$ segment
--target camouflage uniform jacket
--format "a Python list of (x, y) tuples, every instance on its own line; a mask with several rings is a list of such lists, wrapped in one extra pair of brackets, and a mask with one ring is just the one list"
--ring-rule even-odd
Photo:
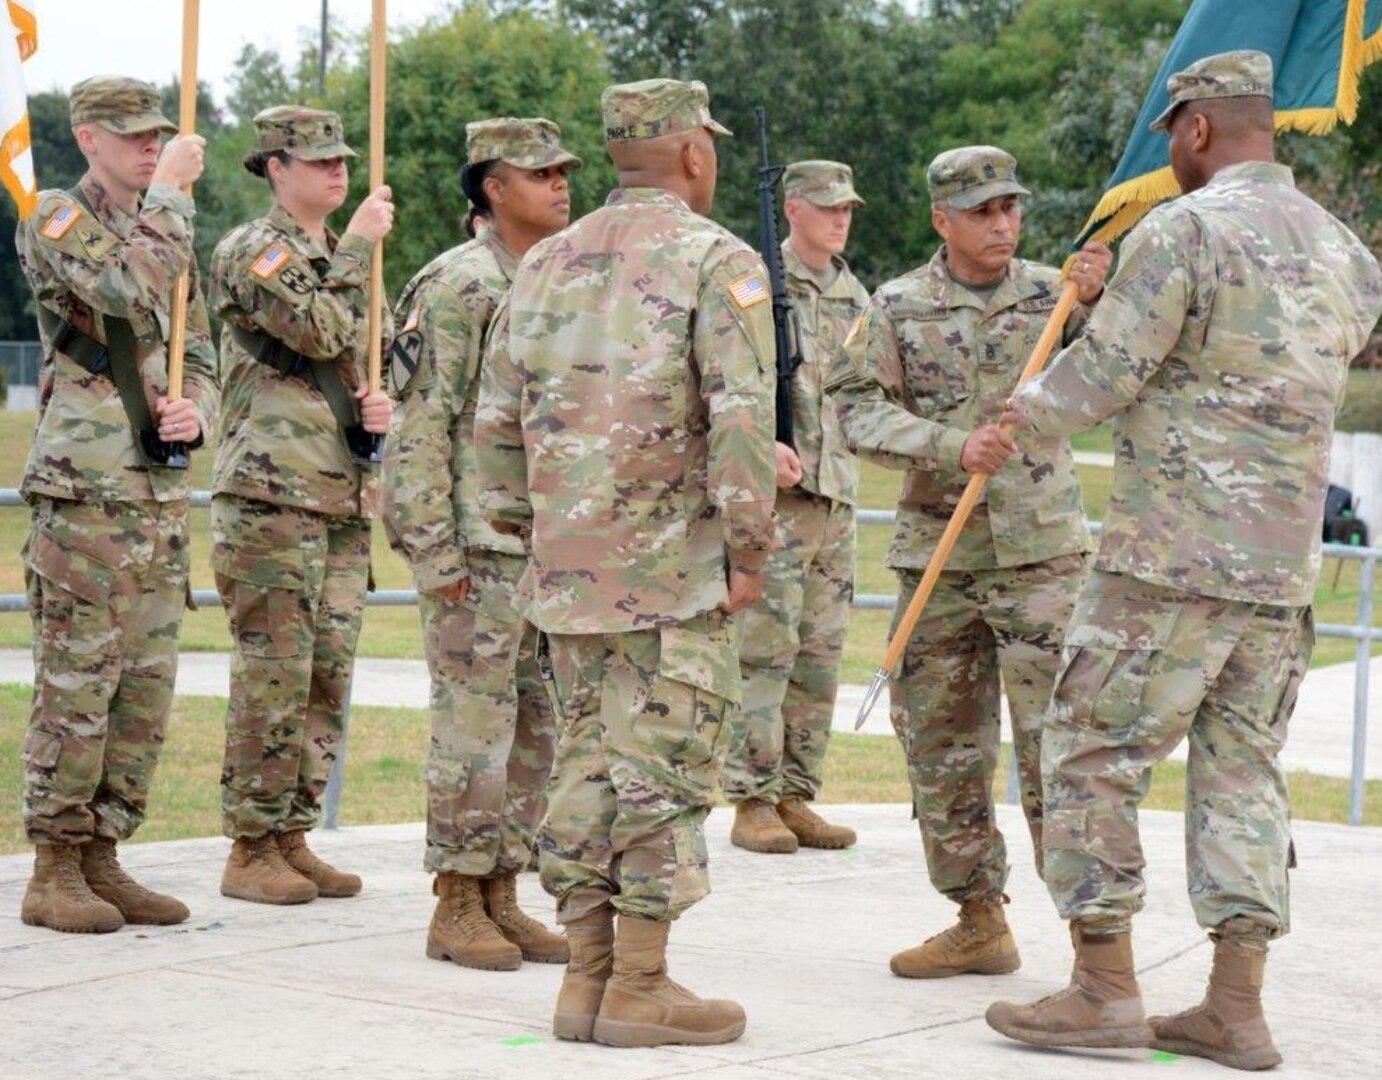
[[(959, 462), (967, 435), (980, 426), (997, 421), (1058, 297), (1060, 284), (1057, 270), (1015, 258), (990, 298), (979, 297), (949, 275), (942, 247), (928, 264), (880, 287), (828, 386), (850, 446), (860, 455), (891, 468), (907, 469), (887, 565), (901, 569), (924, 569), (970, 477)], [(961, 533), (947, 566), (952, 569), (987, 569), (1020, 566), (1090, 549), (1078, 482), (1067, 438), (1018, 434), (1019, 449), (987, 483), (984, 498)], [(1086, 318), (1087, 310), (1078, 306), (1065, 331), (1072, 334)]]
[(1082, 429), (1116, 413), (1114, 485), (1095, 566), (1156, 584), (1229, 600), (1296, 606), (1310, 603), (1319, 568), (1322, 511), (1334, 414), (1344, 395), (1349, 362), (1363, 347), (1382, 310), (1382, 279), (1375, 259), (1352, 233), (1295, 188), (1289, 168), (1259, 161), (1225, 167), (1204, 187), (1153, 211), (1124, 241), (1119, 267), (1081, 340), (1061, 354), (1021, 395), (1032, 429), (1051, 436)]
[(494, 327), (484, 368), (475, 432), (483, 510), (501, 531), (529, 532), (536, 580), (529, 618), (546, 631), (565, 634), (614, 633), (682, 621), (718, 606), (725, 599), (727, 561), (747, 569), (761, 566), (776, 539), (773, 433), (773, 334), (765, 268), (756, 253), (720, 226), (692, 212), (678, 196), (660, 189), (632, 188), (613, 191), (606, 205), (527, 253)]
[(368, 287), (371, 244), (364, 238), (350, 233), (338, 241), (330, 232), (325, 247), (310, 237), (277, 203), (267, 215), (231, 230), (218, 244), (213, 255), (210, 291), (211, 308), (227, 323), (222, 332), (224, 399), (222, 431), (213, 480), (214, 491), (339, 516), (374, 516), (378, 503), (376, 470), (355, 466), (325, 396), (303, 376), (283, 374), (255, 360), (232, 338), (230, 323), (268, 334), (316, 362), (337, 364), (348, 387), (362, 384), (367, 357)]
[[(138, 341), (136, 353), (152, 415), (154, 399), (167, 390), (166, 342), (176, 277), (190, 268), (183, 394), (195, 402), (202, 431), (209, 435), (219, 399), (216, 355), (211, 341), (206, 307), (192, 250), (193, 200), (175, 188), (160, 184), (149, 189), (135, 215), (113, 205), (101, 183), (89, 172), (79, 183), (94, 213), (88, 214), (65, 191), (42, 191), (36, 213), (18, 225), (15, 246), (36, 300), (89, 337), (104, 342), (103, 315), (129, 320)], [(84, 501), (175, 501), (190, 495), (190, 471), (147, 467), (111, 375), (91, 373), (45, 338), (39, 390), (38, 427), (21, 488), (26, 497), (41, 496)]]
[(419, 589), (435, 589), (467, 576), (467, 548), (523, 555), (522, 541), (516, 536), (496, 534), (479, 512), (473, 434), (482, 352), (495, 311), (508, 289), (518, 262), (490, 229), (484, 236), (444, 252), (416, 274), (405, 288), (395, 311), (402, 328), (391, 351), (390, 389), (398, 403), (385, 455), (384, 520), (391, 546), (409, 563)]
[(858, 463), (847, 447), (833, 407), (824, 397), (824, 386), (849, 331), (868, 303), (869, 295), (841, 257), (831, 258), (836, 275), (829, 288), (822, 292), (812, 272), (801, 261), (788, 240), (782, 244), (789, 296), (797, 313), (800, 332), (802, 361), (793, 380), (791, 397), (795, 448), (803, 468), (802, 489), (852, 506), (857, 502)]

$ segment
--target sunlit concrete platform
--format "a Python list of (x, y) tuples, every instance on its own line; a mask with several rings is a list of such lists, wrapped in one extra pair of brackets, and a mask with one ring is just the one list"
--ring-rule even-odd
[[(861, 843), (852, 851), (753, 856), (728, 845), (729, 811), (715, 811), (708, 822), (714, 893), (677, 923), (672, 937), (671, 974), (700, 993), (735, 997), (749, 1010), (748, 1030), (740, 1041), (723, 1047), (624, 1050), (558, 1042), (549, 1035), (550, 1013), (562, 969), (530, 964), (517, 973), (482, 973), (426, 959), (422, 950), (432, 899), (421, 863), (421, 824), (318, 833), (317, 845), (330, 859), (365, 876), (363, 896), (281, 909), (227, 900), (216, 891), (229, 842), (220, 838), (127, 846), (126, 862), (151, 884), (185, 898), (194, 915), (182, 928), (132, 928), (94, 938), (24, 927), (17, 915), (31, 860), (25, 856), (0, 856), (0, 1076), (8, 1080), (63, 1080), (86, 1076), (141, 1078), (565, 1078), (940, 1078), (1229, 1077), (1230, 1071), (1207, 1062), (1137, 1051), (1056, 1052), (1019, 1047), (989, 1031), (981, 1015), (995, 998), (1029, 999), (1063, 986), (1071, 964), (1067, 937), (1030, 865), (1030, 850), (1015, 807), (999, 807), (1016, 855), (1009, 891), (1024, 967), (1014, 976), (907, 982), (888, 973), (887, 958), (944, 926), (954, 910), (928, 886), (915, 827), (902, 806), (835, 806), (829, 816), (858, 829)], [(1285, 1061), (1280, 1077), (1377, 1077), (1382, 1059), (1382, 915), (1382, 830), (1301, 823), (1295, 833), (1301, 866), (1294, 876), (1294, 933), (1273, 948), (1265, 1004)], [(1211, 952), (1185, 898), (1180, 815), (1154, 812), (1142, 816), (1151, 890), (1134, 942), (1148, 1008), (1164, 1012), (1199, 1000)], [(532, 911), (550, 919), (551, 906), (533, 874), (523, 876), (520, 895)]]

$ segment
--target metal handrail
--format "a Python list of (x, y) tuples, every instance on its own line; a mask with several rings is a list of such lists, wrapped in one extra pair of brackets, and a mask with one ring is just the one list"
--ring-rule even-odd
[[(1316, 636), (1352, 639), (1356, 641), (1355, 664), (1354, 718), (1350, 789), (1350, 825), (1361, 825), (1364, 805), (1367, 716), (1371, 643), (1382, 640), (1382, 627), (1372, 626), (1376, 566), (1382, 558), (1382, 547), (1323, 543), (1322, 556), (1361, 560), (1357, 621), (1353, 624), (1320, 624), (1315, 627)], [(417, 590), (375, 590), (365, 599), (368, 606), (409, 606), (417, 604)], [(327, 827), (334, 827), (344, 756), (344, 741), (327, 791)], [(852, 605), (860, 609), (891, 610), (897, 606), (897, 596), (876, 594), (857, 594)], [(855, 511), (858, 525), (895, 525), (896, 511), (861, 509)], [(27, 597), (22, 594), (0, 594), (0, 612), (28, 611)], [(0, 488), (0, 508), (27, 506), (16, 488)], [(199, 606), (220, 606), (220, 595), (214, 590), (192, 590), (193, 601)], [(211, 504), (211, 492), (195, 490), (189, 498), (192, 508), (208, 508)], [(1016, 768), (1009, 769), (1008, 801), (1017, 802)], [(1101, 526), (1099, 522), (1088, 522), (1091, 533), (1097, 534)]]

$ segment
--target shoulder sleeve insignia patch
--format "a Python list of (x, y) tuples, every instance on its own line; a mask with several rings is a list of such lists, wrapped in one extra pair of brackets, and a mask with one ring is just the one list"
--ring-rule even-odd
[(69, 203), (63, 205), (49, 217), (40, 230), (40, 235), (47, 239), (56, 241), (62, 239), (81, 217), (84, 212), (77, 206)]
[(288, 250), (280, 244), (275, 243), (266, 248), (250, 266), (251, 272), (256, 276), (266, 280), (278, 273), (288, 261), (290, 256)]
[(298, 266), (290, 266), (279, 273), (279, 280), (295, 294), (305, 296), (312, 292), (316, 286), (317, 282)]
[(740, 309), (745, 309), (757, 304), (768, 300), (770, 296), (767, 286), (762, 276), (757, 273), (751, 273), (729, 284), (728, 289), (729, 296)]

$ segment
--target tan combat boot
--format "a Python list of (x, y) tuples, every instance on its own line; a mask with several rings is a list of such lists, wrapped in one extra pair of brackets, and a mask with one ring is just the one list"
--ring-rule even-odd
[(124, 925), (124, 918), (118, 908), (94, 894), (84, 878), (81, 869), (81, 847), (69, 845), (36, 845), (34, 871), (22, 901), (21, 918), (25, 924), (74, 933), (106, 933), (116, 931)]
[(523, 956), (519, 946), (507, 940), (486, 913), (479, 878), (446, 871), (435, 876), (432, 889), (438, 900), (428, 931), (426, 954), (429, 958), (451, 961), (459, 965), (485, 970), (510, 971), (520, 969)]
[(88, 885), (99, 898), (116, 907), (128, 924), (171, 925), (185, 921), (189, 915), (188, 907), (174, 897), (152, 891), (131, 878), (118, 861), (115, 841), (97, 837), (82, 847), (81, 870)]
[(1071, 984), (1064, 990), (1028, 1005), (1000, 1002), (990, 1005), (985, 1016), (989, 1026), (1010, 1038), (1039, 1046), (1122, 1048), (1150, 1046), (1153, 1032), (1147, 1023), (1134, 970), (1130, 933), (1096, 934), (1072, 922), (1075, 961)]
[(1152, 1047), (1177, 1054), (1205, 1057), (1232, 1068), (1254, 1071), (1273, 1067), (1284, 1060), (1274, 1044), (1260, 1005), (1266, 958), (1265, 942), (1216, 936), (1214, 960), (1205, 997), (1200, 1005), (1172, 1016), (1155, 1016), (1148, 1020), (1153, 1030)]
[(1008, 897), (971, 898), (961, 905), (958, 923), (920, 945), (898, 953), (890, 960), (890, 969), (896, 975), (908, 978), (937, 978), (965, 974), (993, 975), (1010, 973), (1020, 968), (1020, 955), (1002, 909)]
[(599, 1012), (606, 984), (612, 972), (614, 939), (614, 913), (612, 908), (605, 906), (580, 918), (565, 922), (566, 937), (569, 944), (570, 957), (556, 1003), (553, 1024), (554, 1035), (559, 1039), (578, 1041), (591, 1041), (596, 1018)]
[(288, 905), (309, 902), (318, 896), (317, 886), (290, 866), (284, 859), (276, 837), (272, 833), (256, 838), (241, 837), (235, 840), (224, 870), (220, 890), (223, 896), (261, 903)]
[(841, 849), (851, 847), (856, 843), (857, 835), (853, 829), (828, 823), (815, 812), (808, 801), (798, 796), (787, 796), (776, 807), (778, 816), (784, 826), (794, 834), (801, 847), (822, 849)]
[(324, 898), (342, 898), (358, 895), (362, 888), (362, 880), (358, 875), (342, 872), (322, 860), (306, 846), (306, 830), (293, 830), (278, 835), (278, 844), (285, 861), (294, 871), (311, 881), (317, 887), (317, 895)]
[(743, 1008), (729, 1000), (704, 1000), (668, 978), (665, 954), (670, 923), (619, 914), (612, 973), (606, 985), (593, 1031), (594, 1040), (607, 1046), (648, 1047), (669, 1044), (711, 1045), (734, 1041), (744, 1032), (746, 1020)]
[(521, 948), (522, 960), (545, 963), (567, 963), (570, 957), (569, 945), (562, 934), (551, 932), (542, 923), (523, 912), (518, 903), (515, 874), (482, 880), (482, 887), (486, 913), (505, 939)]
[(731, 842), (736, 846), (758, 853), (794, 853), (798, 848), (799, 842), (795, 834), (786, 827), (778, 816), (776, 807), (760, 799), (750, 797), (735, 805), (735, 820), (731, 833)]

